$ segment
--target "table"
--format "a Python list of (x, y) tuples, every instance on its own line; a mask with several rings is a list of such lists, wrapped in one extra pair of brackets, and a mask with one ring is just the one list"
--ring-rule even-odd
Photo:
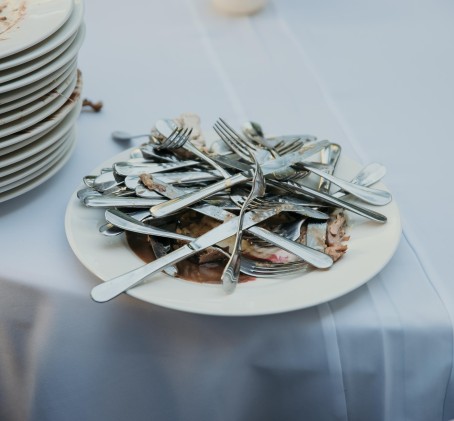
[[(0, 205), (0, 419), (5, 420), (316, 420), (448, 420), (454, 418), (453, 330), (454, 302), (451, 252), (453, 197), (447, 184), (454, 147), (450, 138), (454, 130), (453, 3), (445, 1), (361, 3), (350, 1), (329, 4), (305, 1), (274, 0), (257, 16), (234, 18), (217, 14), (206, 0), (152, 0), (126, 3), (91, 1), (86, 4), (87, 35), (78, 64), (84, 75), (84, 97), (105, 102), (101, 114), (83, 112), (78, 122), (78, 145), (69, 163), (48, 182), (27, 194)], [(386, 181), (402, 211), (403, 233), (399, 248), (387, 267), (364, 286), (343, 297), (312, 308), (275, 315), (252, 317), (218, 317), (184, 313), (155, 306), (124, 296), (104, 306), (91, 302), (88, 291), (100, 281), (79, 263), (67, 243), (64, 230), (65, 206), (84, 174), (125, 147), (110, 140), (110, 132), (117, 129), (138, 133), (147, 132), (157, 118), (179, 115), (183, 111), (198, 112), (206, 129), (220, 116), (238, 125), (247, 120), (259, 121), (269, 133), (307, 132), (342, 143), (344, 153), (363, 163), (379, 161), (388, 167)]]

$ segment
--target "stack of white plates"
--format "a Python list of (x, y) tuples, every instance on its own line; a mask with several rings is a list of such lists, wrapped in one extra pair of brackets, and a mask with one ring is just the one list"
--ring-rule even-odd
[(77, 56), (84, 37), (83, 10), (82, 0), (0, 0), (0, 203), (26, 192), (44, 182), (57, 172), (68, 160), (74, 148), (75, 142), (75, 123), (81, 108), (81, 97), (82, 79), (77, 67)]

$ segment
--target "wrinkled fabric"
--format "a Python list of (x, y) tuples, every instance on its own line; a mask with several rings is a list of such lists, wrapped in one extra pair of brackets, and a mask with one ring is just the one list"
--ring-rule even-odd
[[(454, 315), (454, 286), (451, 273), (453, 228), (447, 223), (454, 204), (446, 184), (454, 148), (449, 136), (454, 132), (453, 107), (453, 5), (448, 2), (381, 2), (373, 5), (349, 1), (335, 4), (285, 0), (270, 1), (266, 9), (254, 17), (230, 18), (216, 13), (205, 0), (160, 1), (152, 0), (119, 6), (99, 1), (86, 2), (87, 35), (78, 62), (84, 76), (84, 96), (105, 102), (101, 114), (83, 113), (78, 122), (78, 143), (73, 156), (57, 176), (27, 194), (0, 205), (0, 421), (195, 420), (265, 420), (418, 421), (454, 419), (453, 327)], [(308, 133), (340, 143), (344, 154), (364, 163), (379, 161), (389, 169), (385, 180), (401, 210), (403, 233), (399, 247), (388, 265), (365, 285), (337, 299), (311, 308), (275, 315), (231, 318), (190, 314), (162, 308), (124, 296), (102, 305), (90, 301), (89, 292), (99, 281), (80, 264), (65, 240), (64, 215), (68, 199), (84, 175), (125, 147), (109, 140), (113, 129), (146, 134), (157, 118), (175, 116), (187, 111), (199, 113), (206, 131), (219, 116), (239, 127), (246, 119), (260, 122), (267, 133)]]

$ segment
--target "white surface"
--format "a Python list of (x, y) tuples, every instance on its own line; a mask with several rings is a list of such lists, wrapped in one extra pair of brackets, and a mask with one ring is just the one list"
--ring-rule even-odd
[[(204, 314), (233, 316), (270, 314), (305, 308), (331, 300), (354, 290), (369, 280), (383, 268), (392, 256), (399, 242), (401, 231), (400, 218), (397, 206), (393, 201), (389, 205), (375, 209), (388, 217), (388, 222), (384, 225), (373, 223), (348, 213), (351, 239), (348, 243), (348, 253), (328, 271), (316, 271), (282, 279), (260, 279), (238, 285), (234, 294), (226, 296), (220, 285), (194, 283), (160, 274), (154, 276), (145, 284), (128, 291), (130, 295), (145, 301), (174, 309)], [(132, 252), (127, 245), (124, 236), (106, 237), (99, 233), (98, 228), (105, 223), (104, 210), (87, 208), (79, 201), (74, 193), (69, 203), (65, 220), (65, 224), (68, 240), (76, 255), (87, 268), (104, 281), (144, 265), (143, 261)], [(336, 174), (341, 178), (350, 179), (362, 168), (356, 163), (341, 155)], [(114, 162), (123, 161), (129, 157), (129, 153), (125, 152), (102, 163), (89, 174), (99, 174), (101, 168), (111, 167)], [(376, 188), (385, 188), (382, 184)]]
[(75, 34), (82, 21), (83, 15), (83, 4), (81, 0), (73, 0), (73, 9), (68, 19), (60, 29), (48, 38), (44, 40), (40, 43), (33, 46), (28, 49), (2, 59), (0, 59), (0, 71), (11, 68), (36, 59), (58, 47)]
[(73, 0), (48, 0), (44, 1), (28, 0), (8, 0), (1, 4), (6, 6), (2, 13), (6, 20), (1, 22), (0, 30), (1, 42), (0, 59), (15, 54), (36, 44), (50, 36), (55, 32), (66, 22), (73, 10)]
[[(228, 18), (214, 12), (205, 0), (138, 1), (135, 16), (124, 17), (131, 8), (111, 7), (106, 18), (106, 2), (86, 2), (87, 37), (78, 59), (84, 75), (84, 96), (105, 102), (102, 114), (83, 113), (78, 123), (78, 143), (71, 158), (58, 174), (40, 187), (0, 205), (0, 321), (0, 379), (0, 418), (55, 421), (142, 420), (270, 420), (415, 421), (454, 419), (453, 337), (454, 303), (451, 242), (454, 227), (448, 222), (454, 204), (445, 180), (450, 180), (454, 143), (449, 139), (454, 130), (454, 57), (452, 53), (454, 5), (450, 1), (428, 2), (401, 1), (359, 2), (270, 1), (262, 13), (249, 18)], [(389, 168), (385, 181), (397, 201), (402, 217), (403, 237), (392, 259), (378, 275), (349, 294), (316, 307), (275, 315), (251, 317), (214, 317), (169, 310), (125, 296), (101, 306), (90, 301), (89, 292), (100, 281), (80, 264), (67, 243), (63, 221), (68, 200), (82, 178), (106, 158), (117, 154), (124, 147), (111, 141), (109, 132), (120, 129), (138, 133), (146, 132), (157, 118), (176, 115), (184, 111), (198, 112), (206, 129), (220, 116), (238, 127), (246, 118), (260, 122), (268, 133), (308, 132), (342, 143), (345, 154), (364, 164), (376, 160)]]

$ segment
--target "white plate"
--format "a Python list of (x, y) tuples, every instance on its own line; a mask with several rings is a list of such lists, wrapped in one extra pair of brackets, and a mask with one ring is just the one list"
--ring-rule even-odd
[(23, 99), (26, 104), (31, 96), (35, 100), (37, 98), (32, 95), (37, 95), (41, 96), (51, 90), (51, 88), (45, 91), (48, 87), (55, 83), (56, 80), (69, 71), (69, 69), (77, 65), (77, 58), (75, 58), (68, 63), (49, 75), (35, 82), (20, 88), (9, 91), (0, 95), (0, 106), (4, 106), (12, 104)]
[(0, 194), (0, 203), (5, 201), (10, 200), (23, 194), (33, 189), (42, 184), (54, 175), (64, 166), (71, 156), (76, 144), (76, 136), (75, 134), (71, 143), (71, 140), (67, 150), (57, 159), (52, 164), (49, 168), (45, 168), (38, 172), (34, 174), (34, 179), (27, 181), (27, 182)]
[(45, 77), (69, 63), (77, 54), (83, 42), (85, 34), (85, 26), (82, 24), (74, 40), (66, 50), (59, 56), (47, 65), (42, 67), (36, 71), (19, 78), (13, 80), (7, 83), (0, 85), (0, 93), (2, 94), (31, 84)]
[(74, 40), (77, 34), (74, 34), (71, 38), (67, 40), (62, 44), (46, 54), (37, 58), (33, 60), (6, 70), (0, 71), (0, 84), (3, 84), (31, 73), (41, 68), (54, 60), (62, 54), (71, 44)]
[(42, 121), (62, 107), (65, 102), (67, 101), (74, 89), (77, 80), (77, 76), (71, 80), (69, 85), (64, 90), (61, 95), (56, 95), (52, 96), (52, 100), (44, 106), (39, 108), (35, 111), (27, 115), (22, 118), (11, 121), (6, 124), (0, 118), (0, 140), (14, 134), (22, 131)]
[[(259, 279), (238, 285), (234, 294), (225, 296), (220, 285), (201, 284), (173, 278), (160, 274), (156, 275), (147, 283), (130, 290), (127, 294), (144, 301), (165, 307), (194, 313), (229, 316), (261, 315), (284, 312), (313, 306), (343, 295), (361, 286), (381, 270), (394, 254), (401, 235), (401, 225), (397, 204), (393, 202), (377, 209), (388, 217), (388, 222), (383, 225), (374, 223), (352, 215), (350, 219), (350, 229), (351, 239), (348, 243), (349, 249), (346, 255), (329, 270), (312, 272), (282, 279)], [(107, 280), (143, 265), (142, 261), (129, 249), (123, 236), (107, 237), (100, 234), (98, 230), (99, 226), (105, 223), (103, 210), (86, 208), (77, 198), (75, 192), (67, 205), (65, 224), (68, 241), (74, 252), (85, 267), (103, 280)], [(336, 175), (346, 179), (352, 178), (361, 167), (353, 161), (342, 156), (338, 164)], [(98, 174), (101, 168), (111, 166), (114, 162), (127, 159), (129, 150), (107, 160), (91, 173)], [(380, 182), (376, 188), (387, 189)]]
[(13, 175), (19, 172), (26, 171), (28, 167), (36, 163), (40, 162), (61, 146), (61, 144), (65, 142), (70, 135), (72, 128), (68, 132), (63, 134), (60, 138), (56, 139), (46, 147), (32, 154), (28, 154), (23, 158), (12, 164), (7, 166), (0, 167), (0, 186), (4, 177)]
[(70, 90), (71, 93), (74, 88), (77, 78), (77, 71), (75, 68), (72, 73), (50, 92), (23, 107), (18, 108), (6, 113), (0, 113), (0, 126), (13, 122), (19, 119), (23, 119), (33, 113), (42, 111), (56, 99), (64, 97), (66, 91)]
[(68, 20), (73, 8), (73, 0), (48, 0), (44, 1), (24, 0), (9, 0), (2, 3), (6, 6), (0, 14), (5, 19), (1, 21), (0, 28), (0, 36), (2, 40), (2, 48), (0, 52), (0, 59), (17, 53), (33, 46), (52, 35)]
[(55, 126), (45, 132), (4, 149), (0, 149), (0, 169), (7, 167), (39, 152), (52, 144), (68, 132), (78, 117), (79, 113), (78, 109), (74, 108), (69, 114), (64, 117), (62, 121)]
[(83, 2), (80, 0), (75, 0), (73, 10), (68, 19), (60, 29), (48, 38), (36, 45), (28, 49), (0, 60), (0, 71), (11, 68), (33, 60), (53, 50), (62, 44), (74, 34), (82, 22), (83, 14)]
[(26, 96), (5, 104), (0, 105), (0, 118), (5, 114), (16, 110), (19, 108), (29, 107), (29, 103), (30, 104), (39, 100), (43, 98), (53, 90), (58, 88), (61, 85), (70, 77), (71, 73), (76, 72), (77, 63), (74, 62), (72, 66), (68, 68), (65, 72), (58, 77), (53, 80), (47, 85), (40, 89)]
[(2, 193), (29, 182), (44, 171), (53, 166), (54, 163), (59, 160), (62, 155), (68, 150), (72, 142), (73, 136), (66, 136), (61, 139), (48, 150), (44, 151), (46, 152), (39, 161), (31, 160), (25, 168), (23, 168), (19, 171), (14, 172), (5, 176), (0, 176), (0, 193)]
[(75, 88), (72, 94), (70, 95), (68, 100), (53, 114), (26, 130), (0, 139), (0, 156), (3, 155), (23, 146), (25, 141), (32, 142), (53, 128), (69, 114), (71, 110), (75, 108), (78, 102), (81, 93), (82, 85), (82, 77), (79, 71), (78, 74), (78, 80)]

